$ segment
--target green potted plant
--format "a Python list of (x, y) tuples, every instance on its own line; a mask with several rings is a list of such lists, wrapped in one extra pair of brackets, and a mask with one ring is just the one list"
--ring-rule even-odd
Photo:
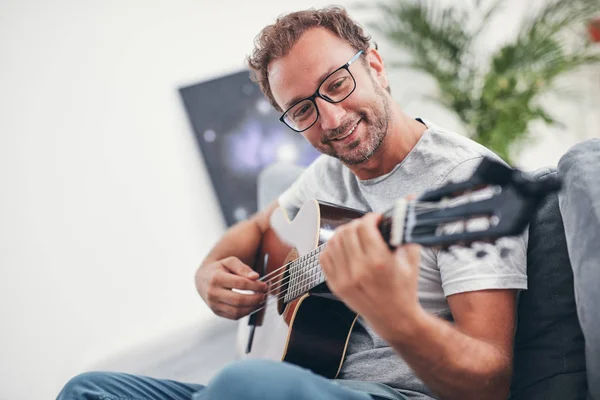
[(471, 0), (470, 7), (444, 6), (432, 0), (393, 0), (363, 7), (376, 8), (381, 16), (376, 23), (369, 24), (409, 57), (403, 62), (391, 62), (392, 67), (412, 68), (431, 76), (437, 84), (438, 94), (430, 98), (456, 113), (469, 137), (491, 149), (510, 163), (515, 150), (528, 138), (530, 122), (541, 120), (550, 125), (558, 123), (540, 102), (541, 96), (557, 89), (555, 80), (583, 65), (600, 61), (600, 56), (586, 34), (587, 22), (600, 11), (600, 0), (549, 0), (524, 19), (515, 38), (496, 49), (489, 57), (482, 59), (476, 48), (493, 19), (498, 16), (502, 1), (487, 6), (480, 0)]

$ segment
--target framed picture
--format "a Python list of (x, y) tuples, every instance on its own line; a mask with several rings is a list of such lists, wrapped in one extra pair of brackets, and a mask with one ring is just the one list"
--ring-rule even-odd
[(301, 166), (308, 166), (319, 154), (300, 134), (291, 130), (279, 121), (280, 113), (276, 112), (259, 88), (257, 84), (250, 80), (249, 70), (239, 72), (179, 89), (187, 114), (192, 126), (219, 201), (225, 220), (229, 226), (250, 216), (257, 210), (257, 192), (256, 183), (257, 177), (263, 168), (276, 161), (294, 163)]

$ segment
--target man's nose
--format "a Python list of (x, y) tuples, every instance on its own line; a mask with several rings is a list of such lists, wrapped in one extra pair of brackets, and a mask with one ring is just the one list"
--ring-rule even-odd
[(334, 104), (328, 102), (320, 98), (315, 98), (319, 112), (319, 117), (322, 130), (331, 130), (335, 129), (339, 127), (346, 113), (346, 112), (340, 103)]

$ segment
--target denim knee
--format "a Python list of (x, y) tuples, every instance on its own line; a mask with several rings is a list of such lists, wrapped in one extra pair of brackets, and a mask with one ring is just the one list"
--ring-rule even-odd
[(299, 380), (297, 374), (310, 373), (306, 370), (280, 362), (264, 360), (242, 360), (228, 365), (212, 379), (207, 388), (211, 394), (210, 398), (259, 400), (282, 398), (291, 398), (294, 393), (298, 391)]
[(114, 373), (106, 372), (87, 372), (78, 375), (69, 380), (58, 395), (57, 400), (94, 399), (103, 399), (107, 398), (106, 387), (110, 380), (114, 379)]

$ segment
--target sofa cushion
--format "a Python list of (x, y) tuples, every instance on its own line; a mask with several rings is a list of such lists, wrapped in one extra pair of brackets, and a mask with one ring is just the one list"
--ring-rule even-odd
[[(584, 340), (577, 315), (574, 293), (573, 278), (558, 201), (558, 196), (555, 194), (548, 197), (534, 216), (529, 227), (529, 239), (527, 259), (528, 290), (521, 292), (518, 305), (517, 326), (514, 349), (514, 368), (510, 399), (546, 400), (559, 399), (585, 399), (587, 390), (585, 370)], [(556, 170), (544, 169), (533, 174), (535, 179), (542, 179), (550, 174), (556, 174)]]

